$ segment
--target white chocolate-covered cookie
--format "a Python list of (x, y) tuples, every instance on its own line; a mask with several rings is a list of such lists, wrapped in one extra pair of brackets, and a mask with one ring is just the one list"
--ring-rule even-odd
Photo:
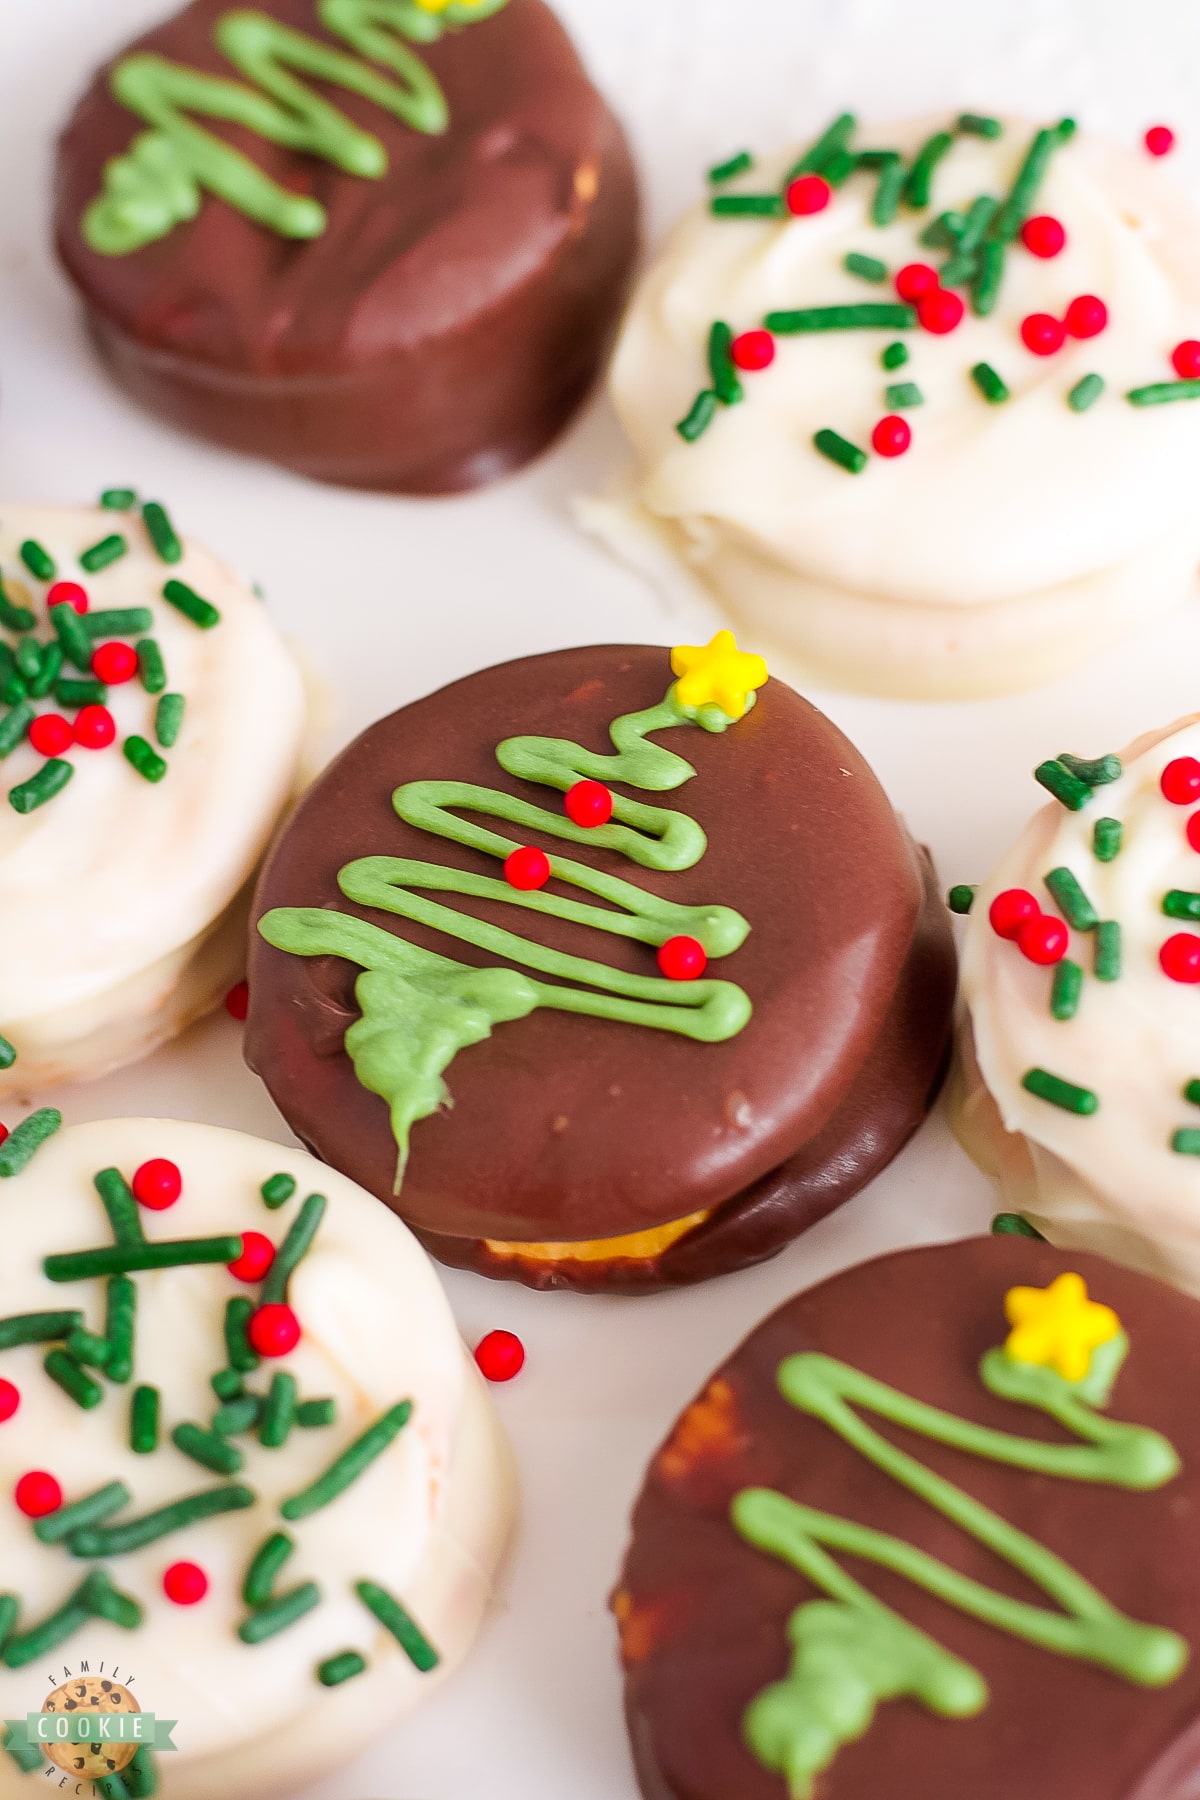
[[(957, 233), (977, 201), (1014, 195), (1036, 128), (1014, 119), (989, 138), (937, 118), (901, 128), (855, 129), (849, 152), (883, 144), (907, 160), (944, 125), (951, 141), (933, 170), (927, 205), (899, 204), (891, 224), (872, 219), (882, 171), (857, 165), (821, 211), (801, 216), (724, 216), (710, 210), (732, 196), (780, 196), (801, 152), (776, 153), (723, 183), (678, 226), (635, 294), (611, 369), (611, 394), (637, 457), (628, 501), (582, 503), (583, 521), (647, 568), (685, 569), (752, 634), (805, 678), (861, 690), (929, 697), (1005, 692), (1047, 680), (1180, 602), (1194, 587), (1200, 532), (1193, 491), (1200, 462), (1200, 404), (1130, 404), (1127, 392), (1177, 378), (1169, 357), (1177, 343), (1200, 335), (1200, 222), (1149, 155), (1054, 131), (1041, 180), (1011, 213), (1013, 240), (990, 246), (1003, 206), (951, 280), (966, 309), (959, 325), (941, 333), (918, 324), (814, 330), (774, 326), (770, 366), (735, 370), (744, 398), (721, 405), (691, 442), (677, 428), (713, 380), (707, 346), (716, 321), (740, 337), (782, 311), (897, 303), (896, 274), (915, 262), (943, 270), (958, 255), (947, 232), (933, 245), (922, 235), (946, 213)], [(1108, 325), (1042, 356), (1026, 346), (1020, 327), (1034, 313), (1062, 321), (1078, 296), (1103, 300)], [(1066, 246), (1050, 259), (1031, 253), (1016, 230), (1026, 212), (1060, 221)], [(888, 456), (871, 448), (881, 419), (899, 416), (912, 432), (907, 451)], [(831, 431), (867, 457), (855, 474), (813, 447), (816, 434)], [(1068, 398), (1086, 375), (1102, 376), (1104, 391), (1081, 411)], [(1008, 394), (989, 402), (971, 371), (986, 363)], [(847, 255), (877, 261), (877, 284), (845, 267)], [(903, 366), (881, 367), (882, 352), (897, 341), (908, 351)]]
[[(244, 891), (295, 781), (306, 712), (301, 675), (257, 597), (242, 579), (203, 547), (185, 541), (179, 561), (162, 560), (139, 513), (15, 505), (0, 506), (0, 569), (6, 597), (0, 625), (0, 946), (0, 1033), (16, 1051), (16, 1062), (0, 1072), (0, 1095), (95, 1075), (140, 1056), (213, 1007), (240, 971), (244, 954)], [(112, 727), (85, 710), (86, 644), (135, 647), (149, 639), (159, 646), (161, 673), (141, 653), (146, 675), (108, 683), (103, 699)], [(91, 615), (124, 612), (126, 620), (87, 636), (54, 674), (61, 642), (46, 602), (58, 582), (82, 585), (89, 607), (77, 620), (86, 634)], [(162, 596), (173, 581), (217, 609), (219, 621), (205, 628)], [(112, 535), (124, 541), (125, 553), (91, 573), (79, 556)], [(26, 812), (13, 805), (37, 800), (51, 760), (71, 770), (63, 787)], [(163, 693), (182, 696), (182, 719), (173, 742), (159, 713)], [(124, 753), (128, 739), (140, 739), (150, 754), (148, 779)], [(18, 656), (29, 671), (49, 650), (51, 686), (13, 666)], [(55, 728), (68, 739), (55, 758)], [(21, 726), (33, 713), (34, 742)]]
[[(1007, 1204), (1060, 1246), (1094, 1249), (1200, 1295), (1200, 943), (1200, 826), (1188, 827), (1200, 809), (1200, 714), (1139, 739), (1119, 757), (1122, 772), (1083, 795), (1049, 770), (1075, 808), (1054, 799), (1040, 809), (974, 899), (966, 932), (961, 979), (966, 1009), (951, 1094), (956, 1130), (975, 1159), (1000, 1181)], [(1023, 892), (1037, 900), (1050, 944), (1001, 935)], [(1039, 963), (1026, 954), (1058, 956), (1068, 936), (1062, 960)], [(1084, 898), (1083, 908), (1061, 871), (1068, 871)], [(1031, 1070), (1054, 1077), (1068, 1088), (1050, 1087)]]
[[(0, 1184), (8, 1221), (0, 1300), (0, 1377), (19, 1392), (18, 1408), (0, 1424), (0, 1591), (18, 1599), (0, 1649), (0, 1712), (11, 1721), (41, 1710), (50, 1689), (82, 1673), (119, 1681), (144, 1713), (175, 1720), (174, 1749), (153, 1756), (161, 1800), (286, 1797), (329, 1774), (385, 1732), (465, 1656), (481, 1624), (515, 1506), (509, 1452), (429, 1261), (401, 1221), (355, 1185), (302, 1152), (198, 1124), (126, 1119), (67, 1128), (43, 1143), (23, 1170)], [(220, 1261), (137, 1272), (131, 1370), (80, 1362), (65, 1376), (96, 1404), (81, 1406), (45, 1370), (49, 1354), (60, 1373), (80, 1339), (16, 1343), (13, 1316), (77, 1308), (87, 1329), (121, 1349), (122, 1328), (109, 1308), (106, 1276), (50, 1280), (45, 1258), (103, 1246), (137, 1264), (136, 1230), (153, 1244), (259, 1232), (279, 1247), (280, 1264), (316, 1218), (281, 1302), (264, 1283), (237, 1279)], [(242, 1326), (231, 1355), (225, 1325), (227, 1303), (245, 1298), (244, 1312), (285, 1304), (302, 1331), (295, 1348), (230, 1378), (256, 1325)], [(21, 1510), (39, 1497), (33, 1471), (60, 1484), (64, 1509), (116, 1482), (128, 1492), (83, 1534)], [(126, 1526), (192, 1495), (240, 1492), (240, 1506), (123, 1548)], [(164, 1211), (141, 1206), (99, 1171), (117, 1171), (141, 1193), (138, 1169), (158, 1158), (178, 1169), (183, 1193)], [(91, 1615), (65, 1631), (53, 1617), (93, 1569), (102, 1569), (126, 1618)], [(36, 1752), (26, 1775), (10, 1752), (0, 1755), (0, 1798), (15, 1800), (48, 1786)], [(248, 1604), (243, 1592), (257, 1552), (280, 1532), (295, 1546)], [(132, 1440), (145, 1425), (144, 1387), (158, 1390), (157, 1448), (134, 1450)], [(398, 1608), (406, 1648), (358, 1590), (366, 1581)], [(271, 1210), (260, 1189), (275, 1176), (288, 1197)], [(339, 1461), (366, 1437), (357, 1472)], [(126, 1771), (121, 1794), (150, 1792)], [(169, 1196), (173, 1178), (158, 1169), (157, 1193)]]

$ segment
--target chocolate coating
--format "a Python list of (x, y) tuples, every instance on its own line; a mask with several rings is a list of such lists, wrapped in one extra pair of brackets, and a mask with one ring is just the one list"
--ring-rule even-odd
[(945, 928), (945, 911), (928, 858), (923, 854), (927, 899), (884, 1026), (844, 1100), (820, 1131), (780, 1166), (724, 1203), (709, 1219), (655, 1257), (642, 1260), (532, 1262), (496, 1254), (481, 1240), (416, 1233), (429, 1251), (445, 1263), (545, 1290), (644, 1292), (685, 1285), (754, 1265), (779, 1253), (802, 1232), (859, 1191), (895, 1157), (925, 1117), (938, 1092), (948, 1059), (947, 1023), (955, 992), (955, 959)]
[[(694, 869), (672, 875), (637, 869), (599, 846), (585, 850), (588, 863), (673, 899), (735, 906), (752, 926), (745, 945), (711, 970), (745, 987), (755, 1011), (741, 1034), (721, 1044), (698, 1043), (667, 1032), (540, 1009), (459, 1054), (446, 1072), (453, 1107), (415, 1124), (403, 1190), (394, 1198), (395, 1147), (384, 1102), (360, 1086), (342, 1046), (358, 970), (338, 959), (289, 957), (253, 935), (246, 1053), (295, 1131), (315, 1152), (391, 1203), (449, 1259), (479, 1263), (479, 1238), (534, 1242), (607, 1238), (652, 1228), (740, 1197), (706, 1259), (700, 1232), (670, 1253), (682, 1281), (758, 1259), (866, 1180), (907, 1136), (926, 1108), (946, 1048), (953, 989), (953, 952), (944, 911), (931, 900), (919, 858), (863, 759), (829, 721), (782, 683), (771, 680), (746, 718), (719, 735), (684, 726), (663, 738), (698, 771), (671, 800), (703, 825), (709, 848)], [(484, 670), (394, 714), (366, 731), (307, 793), (269, 858), (254, 901), (254, 918), (277, 905), (354, 908), (339, 893), (337, 871), (359, 855), (394, 854), (495, 873), (495, 861), (410, 827), (395, 816), (390, 795), (401, 781), (454, 778), (510, 790), (545, 806), (548, 791), (505, 775), (493, 754), (503, 737), (533, 732), (607, 751), (610, 721), (660, 701), (672, 679), (665, 649), (628, 645), (569, 650)], [(647, 969), (646, 946), (539, 915), (537, 941), (638, 972)], [(415, 942), (468, 963), (486, 963), (485, 953), (410, 922), (361, 912)], [(512, 907), (453, 896), (453, 906), (513, 928)], [(755, 1225), (733, 1230), (744, 1204)]]
[[(416, 48), (446, 92), (451, 124), (442, 137), (420, 134), (358, 95), (330, 88), (334, 104), (387, 148), (389, 170), (381, 181), (356, 178), (220, 120), (197, 121), (247, 155), (274, 180), (321, 201), (329, 216), (323, 236), (303, 242), (281, 238), (209, 194), (196, 219), (127, 256), (100, 256), (85, 244), (79, 224), (109, 158), (126, 151), (145, 124), (108, 94), (106, 69), (99, 72), (61, 137), (55, 186), (58, 256), (83, 297), (93, 339), (116, 378), (142, 403), (189, 431), (322, 480), (415, 493), (447, 492), (480, 485), (522, 464), (554, 438), (576, 410), (598, 372), (627, 290), (639, 230), (636, 180), (622, 131), (589, 80), (564, 30), (541, 0), (511, 0), (498, 14)], [(227, 78), (239, 75), (212, 42), (212, 28), (231, 0), (199, 0), (131, 45)], [(312, 0), (269, 0), (271, 15), (311, 36), (327, 38)]]
[(1194, 1800), (1200, 1696), (1200, 1566), (1194, 1554), (1200, 1463), (1194, 1394), (1200, 1375), (1200, 1306), (1180, 1293), (1093, 1256), (1069, 1254), (1024, 1239), (980, 1239), (886, 1257), (834, 1278), (784, 1306), (757, 1329), (715, 1376), (654, 1459), (634, 1513), (632, 1541), (615, 1604), (622, 1622), (627, 1713), (639, 1779), (647, 1800), (786, 1800), (786, 1783), (758, 1763), (742, 1741), (741, 1721), (748, 1702), (788, 1670), (787, 1620), (814, 1591), (800, 1574), (742, 1541), (729, 1522), (729, 1502), (746, 1485), (768, 1485), (805, 1504), (896, 1534), (993, 1588), (1044, 1601), (1004, 1563), (866, 1461), (823, 1424), (791, 1407), (776, 1390), (776, 1370), (787, 1355), (812, 1350), (842, 1359), (911, 1395), (996, 1429), (1062, 1442), (1064, 1433), (1043, 1415), (990, 1395), (977, 1378), (978, 1359), (1006, 1335), (1002, 1296), (1012, 1284), (1046, 1285), (1063, 1270), (1078, 1269), (1094, 1297), (1116, 1308), (1132, 1346), (1108, 1411), (1166, 1434), (1182, 1458), (1182, 1472), (1158, 1491), (1139, 1493), (1007, 1469), (881, 1424), (883, 1433), (1061, 1556), (1132, 1617), (1176, 1630), (1193, 1643), (1193, 1657), (1173, 1685), (1144, 1689), (1087, 1664), (1047, 1653), (973, 1619), (870, 1563), (846, 1565), (881, 1600), (982, 1673), (990, 1703), (973, 1719), (941, 1720), (908, 1700), (881, 1702), (864, 1737), (843, 1747), (815, 1787), (820, 1800), (869, 1800), (900, 1793), (945, 1800)]

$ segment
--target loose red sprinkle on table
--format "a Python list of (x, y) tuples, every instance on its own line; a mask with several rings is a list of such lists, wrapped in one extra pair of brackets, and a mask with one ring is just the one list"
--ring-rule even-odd
[(508, 1382), (519, 1373), (525, 1363), (525, 1351), (521, 1340), (513, 1333), (506, 1330), (493, 1330), (484, 1337), (476, 1347), (475, 1358), (481, 1372), (488, 1381), (495, 1383)]
[(87, 613), (89, 602), (86, 590), (77, 581), (55, 581), (49, 589), (46, 597), (47, 607), (51, 608), (59, 604), (70, 604), (78, 614)]
[(6, 1422), (15, 1414), (19, 1407), (21, 1398), (19, 1390), (12, 1382), (6, 1379), (0, 1379), (0, 1423)]
[(1192, 849), (1200, 853), (1200, 813), (1195, 813), (1188, 819), (1186, 830), (1187, 840)]
[(908, 423), (901, 415), (887, 415), (878, 422), (872, 434), (872, 445), (877, 454), (886, 458), (893, 458), (903, 454), (911, 444), (912, 432)]
[(289, 1306), (279, 1303), (269, 1303), (258, 1308), (249, 1320), (247, 1334), (250, 1344), (262, 1356), (271, 1358), (285, 1356), (296, 1347), (301, 1337), (301, 1327), (295, 1314)]
[(204, 1599), (209, 1589), (208, 1577), (200, 1566), (189, 1562), (178, 1562), (164, 1572), (162, 1583), (164, 1594), (173, 1603), (183, 1606), (193, 1605)]
[(1017, 945), (1023, 955), (1031, 962), (1044, 966), (1055, 964), (1065, 956), (1069, 941), (1069, 934), (1065, 925), (1053, 915), (1040, 915), (1022, 925), (1017, 935)]
[(1026, 890), (1018, 889), (1003, 890), (994, 898), (989, 909), (989, 922), (998, 936), (1011, 941), (1016, 939), (1023, 925), (1040, 915), (1040, 906), (1034, 895)]
[(91, 669), (97, 679), (109, 685), (116, 685), (129, 681), (136, 674), (138, 666), (137, 653), (131, 645), (116, 640), (98, 646), (92, 656)]
[(98, 750), (106, 748), (113, 743), (116, 735), (116, 724), (108, 708), (99, 704), (93, 703), (84, 706), (76, 716), (74, 723), (74, 739), (81, 747)]
[(1025, 221), (1021, 231), (1022, 242), (1031, 254), (1043, 259), (1049, 259), (1058, 255), (1065, 246), (1066, 232), (1060, 221), (1051, 215), (1038, 215)]
[(269, 1271), (275, 1259), (275, 1246), (270, 1238), (258, 1231), (246, 1231), (242, 1237), (242, 1252), (236, 1260), (227, 1265), (230, 1274), (241, 1281), (252, 1284), (261, 1281)]
[(180, 1198), (183, 1185), (181, 1171), (175, 1163), (165, 1158), (153, 1158), (140, 1165), (133, 1175), (131, 1186), (135, 1198), (146, 1208), (156, 1211), (166, 1210)]
[(1200, 376), (1200, 340), (1188, 339), (1177, 344), (1171, 355), (1172, 365), (1177, 375), (1183, 379), (1194, 379)]
[(17, 1507), (26, 1516), (32, 1518), (43, 1517), (59, 1509), (63, 1500), (62, 1488), (54, 1476), (44, 1471), (29, 1471), (17, 1481), (14, 1495)]
[(1200, 797), (1200, 761), (1194, 757), (1186, 756), (1173, 759), (1163, 769), (1160, 779), (1161, 792), (1168, 801), (1177, 805), (1191, 805)]
[(831, 198), (832, 192), (829, 184), (822, 176), (815, 174), (804, 174), (792, 181), (786, 191), (785, 199), (788, 210), (793, 215), (804, 216), (814, 214), (826, 208)]
[(744, 371), (754, 372), (766, 368), (773, 362), (776, 352), (775, 340), (771, 332), (761, 327), (746, 331), (734, 338), (730, 347), (730, 357), (735, 366)]
[(1183, 984), (1200, 984), (1200, 937), (1190, 933), (1182, 932), (1169, 937), (1160, 949), (1159, 958), (1163, 971), (1170, 979)]
[(965, 310), (964, 302), (959, 293), (938, 287), (918, 298), (917, 307), (918, 319), (924, 329), (935, 335), (944, 335), (956, 328), (963, 318)]
[(914, 302), (939, 286), (938, 272), (930, 265), (917, 262), (902, 266), (894, 278), (894, 286), (900, 298), (909, 302)]
[(542, 888), (550, 878), (551, 870), (548, 856), (539, 848), (528, 846), (512, 851), (504, 862), (505, 878), (511, 886), (522, 891), (532, 891)]
[(1066, 311), (1063, 323), (1067, 334), (1078, 339), (1086, 339), (1096, 336), (1104, 330), (1108, 322), (1108, 310), (1104, 301), (1095, 295), (1081, 295), (1071, 301)]
[(683, 934), (664, 941), (657, 951), (657, 960), (660, 971), (666, 978), (677, 981), (695, 980), (702, 975), (707, 963), (707, 955), (702, 945), (694, 938)]
[(74, 737), (72, 726), (63, 716), (53, 713), (38, 715), (30, 722), (27, 735), (30, 744), (37, 753), (46, 757), (59, 757), (72, 745)]
[(243, 980), (235, 984), (225, 996), (224, 1005), (229, 1016), (238, 1021), (243, 1021), (247, 1018), (249, 1002), (249, 989), (247, 981)]
[(1175, 140), (1174, 132), (1166, 125), (1156, 125), (1147, 130), (1144, 137), (1145, 147), (1151, 155), (1158, 157), (1166, 155), (1173, 147)]
[(1066, 328), (1062, 321), (1047, 313), (1035, 313), (1027, 316), (1021, 323), (1020, 334), (1025, 346), (1035, 355), (1048, 356), (1060, 350), (1065, 340)]
[(611, 791), (603, 784), (594, 780), (584, 779), (575, 783), (566, 793), (564, 799), (565, 811), (573, 823), (582, 828), (595, 828), (608, 823), (612, 816), (614, 803)]

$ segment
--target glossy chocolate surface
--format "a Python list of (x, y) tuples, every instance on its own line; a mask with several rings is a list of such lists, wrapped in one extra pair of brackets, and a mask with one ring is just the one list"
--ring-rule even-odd
[(1165, 1434), (1182, 1457), (1182, 1472), (1159, 1490), (1141, 1493), (1005, 1468), (882, 1423), (882, 1433), (1061, 1556), (1131, 1617), (1178, 1631), (1194, 1645), (1193, 1657), (1173, 1685), (1148, 1690), (1071, 1658), (1054, 1656), (964, 1615), (871, 1563), (845, 1563), (872, 1593), (984, 1674), (991, 1701), (974, 1719), (941, 1720), (909, 1700), (883, 1702), (862, 1739), (844, 1746), (815, 1786), (819, 1800), (876, 1800), (887, 1793), (960, 1800), (1191, 1800), (1186, 1782), (1200, 1706), (1200, 1565), (1193, 1551), (1200, 1508), (1200, 1441), (1193, 1398), (1200, 1379), (1200, 1306), (1175, 1291), (1104, 1261), (1019, 1238), (983, 1238), (888, 1256), (834, 1278), (776, 1311), (719, 1370), (654, 1459), (634, 1513), (632, 1542), (617, 1597), (625, 1650), (627, 1714), (642, 1791), (649, 1800), (785, 1800), (785, 1782), (757, 1762), (742, 1742), (741, 1721), (748, 1702), (788, 1670), (788, 1616), (815, 1592), (798, 1572), (740, 1540), (728, 1520), (729, 1503), (744, 1486), (770, 1486), (802, 1503), (899, 1536), (994, 1588), (1040, 1602), (1044, 1599), (1001, 1561), (856, 1453), (824, 1424), (790, 1406), (777, 1391), (776, 1371), (788, 1354), (814, 1350), (845, 1361), (919, 1399), (996, 1429), (1061, 1443), (1065, 1433), (1044, 1415), (988, 1394), (976, 1375), (980, 1356), (1005, 1338), (1004, 1293), (1013, 1284), (1044, 1286), (1066, 1268), (1081, 1272), (1093, 1297), (1116, 1308), (1131, 1343), (1108, 1412)]
[[(98, 73), (61, 137), (56, 182), (56, 239), (60, 259), (83, 297), (94, 341), (117, 378), (143, 403), (189, 431), (332, 482), (413, 492), (442, 492), (479, 485), (530, 458), (563, 427), (593, 382), (623, 302), (637, 245), (638, 207), (635, 175), (621, 130), (589, 80), (559, 22), (541, 0), (511, 0), (498, 14), (416, 48), (446, 92), (451, 122), (444, 136), (422, 135), (360, 96), (330, 87), (333, 104), (386, 146), (389, 172), (379, 181), (346, 175), (318, 157), (292, 152), (229, 123), (197, 118), (278, 182), (316, 197), (329, 212), (324, 235), (307, 242), (284, 239), (208, 194), (197, 218), (127, 256), (99, 256), (80, 235), (80, 216), (98, 191), (106, 160), (126, 151), (145, 123), (110, 97), (106, 69)], [(228, 0), (199, 0), (131, 45), (227, 78), (241, 78), (211, 40)], [(270, 0), (270, 14), (297, 30), (334, 42), (318, 23), (315, 0)]]
[[(708, 851), (693, 869), (668, 875), (635, 868), (613, 852), (587, 848), (588, 862), (671, 898), (737, 907), (752, 926), (744, 947), (710, 968), (746, 989), (755, 1011), (745, 1030), (722, 1044), (704, 1044), (648, 1028), (540, 1010), (459, 1054), (445, 1073), (454, 1104), (416, 1126), (398, 1212), (434, 1238), (552, 1241), (606, 1238), (651, 1228), (739, 1197), (756, 1217), (750, 1240), (720, 1251), (720, 1267), (758, 1259), (858, 1185), (898, 1147), (925, 1110), (944, 1052), (953, 988), (953, 956), (945, 914), (930, 896), (920, 859), (863, 759), (827, 719), (783, 684), (772, 680), (745, 718), (720, 735), (685, 726), (662, 737), (698, 771), (671, 799), (705, 827)], [(672, 681), (666, 649), (630, 646), (575, 649), (484, 670), (379, 722), (353, 743), (304, 797), (270, 858), (256, 894), (255, 917), (276, 905), (354, 908), (339, 894), (337, 871), (355, 857), (379, 854), (426, 858), (494, 874), (493, 861), (401, 823), (390, 804), (395, 786), (419, 778), (459, 779), (512, 790), (547, 805), (547, 790), (507, 777), (494, 760), (495, 744), (513, 733), (559, 736), (605, 751), (611, 719), (658, 702)], [(396, 1156), (385, 1103), (359, 1085), (341, 1042), (356, 1014), (353, 967), (334, 958), (298, 959), (253, 941), (247, 1054), (299, 1136), (321, 1156), (391, 1203)], [(541, 942), (639, 972), (654, 971), (646, 946), (541, 916), (525, 925)], [(465, 963), (488, 959), (457, 940), (381, 913), (374, 921)], [(454, 896), (454, 905), (513, 928), (513, 908)], [(700, 1261), (681, 1280), (708, 1274), (701, 1235), (672, 1255)]]
[(654, 1258), (582, 1262), (568, 1257), (548, 1264), (494, 1253), (483, 1241), (418, 1232), (427, 1248), (442, 1261), (544, 1290), (647, 1292), (689, 1284), (750, 1266), (776, 1255), (805, 1230), (858, 1191), (891, 1162), (924, 1119), (939, 1089), (948, 1055), (948, 1021), (955, 991), (955, 956), (931, 865), (925, 859), (927, 900), (885, 1024), (843, 1102), (819, 1132), (780, 1166), (723, 1204), (709, 1219)]

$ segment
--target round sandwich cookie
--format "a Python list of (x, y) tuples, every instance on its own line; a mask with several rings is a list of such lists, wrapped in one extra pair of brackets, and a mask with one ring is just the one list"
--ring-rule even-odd
[(519, 660), (468, 677), (370, 727), (311, 789), (273, 849), (255, 897), (247, 1055), (294, 1130), (315, 1152), (395, 1207), (440, 1259), (541, 1287), (642, 1289), (701, 1280), (766, 1258), (858, 1189), (895, 1155), (926, 1114), (942, 1075), (956, 975), (947, 918), (932, 892), (929, 860), (912, 844), (868, 766), (840, 732), (722, 630), (707, 646), (593, 646)]
[(144, 1054), (214, 1008), (244, 968), (247, 887), (278, 817), (294, 790), (305, 727), (305, 695), (299, 671), (250, 585), (206, 549), (180, 538), (165, 507), (153, 500), (137, 508), (132, 490), (113, 489), (99, 508), (0, 505), (0, 915), (0, 1096), (98, 1075)]
[(637, 290), (612, 366), (611, 393), (636, 455), (627, 498), (583, 503), (580, 515), (618, 549), (670, 582), (692, 577), (761, 643), (778, 650), (805, 679), (863, 691), (937, 698), (1022, 690), (1060, 674), (1193, 595), (1200, 538), (1191, 480), (1199, 455), (1200, 361), (1200, 221), (1151, 154), (1086, 137), (1069, 118), (1040, 125), (968, 114), (873, 130), (842, 114), (813, 142), (758, 158), (744, 152), (710, 171), (707, 197), (682, 222)]
[(1200, 1295), (1200, 794), (1200, 714), (1140, 737), (1129, 749), (1087, 760), (1065, 753), (1038, 766), (1035, 777), (1050, 796), (980, 890), (952, 890), (951, 903), (969, 907), (963, 958), (964, 1012), (952, 1085), (954, 1129), (977, 1162), (1000, 1182), (1005, 1205), (1057, 1245), (1091, 1248)]
[(642, 1794), (657, 1800), (877, 1800), (887, 1792), (949, 1800), (1189, 1800), (1200, 1768), (1200, 1582), (1192, 1547), (1200, 1487), (1200, 1444), (1193, 1395), (1200, 1372), (1200, 1311), (1191, 1298), (1102, 1260), (1007, 1235), (892, 1254), (837, 1276), (782, 1306), (746, 1339), (681, 1416), (647, 1471), (613, 1608), (620, 1628), (627, 1718)]
[(543, 0), (273, 0), (251, 11), (217, 0), (198, 0), (138, 39), (96, 75), (61, 137), (55, 195), (58, 257), (81, 296), (94, 343), (113, 376), (138, 400), (182, 429), (328, 482), (420, 494), (475, 488), (533, 458), (565, 427), (592, 385), (625, 300), (638, 238), (638, 189), (625, 137)]
[(0, 1528), (6, 1569), (0, 1601), (0, 1699), (8, 1726), (0, 1753), (0, 1794), (18, 1800), (72, 1775), (107, 1800), (211, 1800), (221, 1794), (280, 1800), (342, 1768), (410, 1711), (467, 1655), (487, 1609), (515, 1506), (510, 1454), (430, 1262), (401, 1223), (343, 1177), (298, 1151), (201, 1124), (127, 1119), (60, 1129), (58, 1112), (29, 1115), (0, 1146), (0, 1190), (12, 1204), (0, 1285)]

